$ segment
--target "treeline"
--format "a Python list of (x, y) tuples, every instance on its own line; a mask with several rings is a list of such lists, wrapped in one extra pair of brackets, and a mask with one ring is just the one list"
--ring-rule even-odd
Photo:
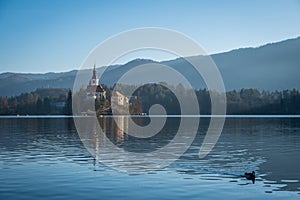
[[(300, 114), (300, 93), (297, 89), (278, 91), (260, 91), (256, 89), (243, 89), (230, 91), (226, 93), (227, 103), (227, 114)], [(72, 94), (70, 90), (66, 89), (42, 88), (30, 93), (26, 93), (15, 97), (0, 97), (0, 115), (53, 115), (57, 114), (72, 115)], [(147, 113), (152, 105), (159, 104), (163, 106), (168, 114), (181, 114), (179, 102), (172, 90), (188, 101), (191, 97), (191, 93), (195, 93), (199, 104), (200, 114), (211, 114), (211, 108), (210, 92), (206, 89), (201, 89), (193, 91), (185, 88), (180, 84), (176, 86), (172, 86), (161, 84), (147, 84), (138, 88), (134, 93), (130, 99), (130, 110), (131, 114)], [(105, 87), (107, 98), (104, 100), (95, 100), (95, 107), (98, 115), (107, 114), (111, 114), (110, 101), (112, 88)], [(122, 91), (131, 90), (133, 86), (119, 85)], [(83, 90), (76, 94), (86, 99), (86, 92)], [(192, 110), (188, 111), (184, 114), (199, 114)], [(218, 98), (219, 93), (211, 92), (211, 94)]]
[[(297, 89), (278, 91), (260, 91), (257, 89), (242, 89), (240, 90), (235, 90), (226, 92), (227, 104), (227, 114), (300, 114), (300, 93)], [(200, 114), (211, 114), (211, 106), (210, 93), (207, 89), (201, 89), (193, 91), (186, 89), (180, 84), (176, 86), (172, 86), (164, 84), (147, 84), (140, 87), (135, 91), (134, 95), (137, 95), (141, 100), (143, 112), (147, 112), (152, 105), (157, 104), (161, 104), (166, 110), (168, 114), (181, 114), (179, 103), (174, 93), (169, 89), (171, 89), (184, 98), (187, 99), (191, 98), (191, 93), (195, 92), (198, 102), (199, 102)], [(210, 92), (216, 98), (220, 95), (216, 92)], [(192, 111), (188, 111), (189, 114), (197, 114)], [(126, 91), (126, 87), (130, 88), (132, 86), (123, 86)]]
[(24, 93), (18, 96), (12, 97), (0, 97), (0, 115), (58, 115), (62, 114), (71, 115), (72, 113), (72, 95), (71, 91), (67, 89), (51, 88), (40, 88), (33, 92), (29, 93)]
[(292, 90), (274, 91), (273, 92), (265, 91), (260, 92), (259, 90), (255, 89), (242, 89), (239, 91), (233, 91), (227, 92), (227, 109), (229, 114), (300, 114), (300, 94), (299, 90), (293, 89)]

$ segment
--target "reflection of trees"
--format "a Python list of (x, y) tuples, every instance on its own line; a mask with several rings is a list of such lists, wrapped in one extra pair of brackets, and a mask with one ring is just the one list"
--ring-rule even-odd
[[(2, 127), (3, 135), (7, 133), (9, 137), (1, 137), (0, 146), (4, 146), (18, 149), (22, 148), (23, 149), (32, 148), (39, 144), (40, 141), (47, 144), (50, 147), (55, 147), (61, 145), (67, 144), (77, 145), (71, 142), (73, 136), (74, 137), (78, 138), (77, 134), (74, 134), (75, 130), (73, 120), (72, 118), (51, 118), (53, 119), (45, 118), (21, 118), (18, 117), (14, 118), (0, 119), (0, 126)], [(62, 135), (67, 140), (61, 140)], [(77, 147), (81, 148), (81, 144)]]

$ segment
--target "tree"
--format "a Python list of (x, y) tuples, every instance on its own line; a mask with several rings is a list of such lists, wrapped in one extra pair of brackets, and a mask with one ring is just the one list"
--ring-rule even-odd
[(9, 109), (8, 105), (8, 101), (7, 97), (0, 97), (0, 114), (3, 115), (8, 114), (8, 109)]
[(65, 115), (72, 115), (72, 92), (70, 89), (68, 92), (67, 99), (65, 103), (65, 107), (64, 112)]
[(43, 106), (43, 110), (44, 110), (43, 114), (51, 114), (51, 109), (52, 111), (51, 106), (51, 101), (47, 96), (45, 99), (44, 97)]
[(43, 102), (41, 98), (38, 98), (36, 105), (36, 114), (43, 114), (44, 112), (43, 106)]

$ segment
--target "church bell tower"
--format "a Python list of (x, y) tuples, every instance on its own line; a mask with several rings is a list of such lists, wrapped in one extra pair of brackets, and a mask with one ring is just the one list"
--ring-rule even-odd
[(99, 80), (97, 77), (95, 64), (94, 66), (92, 79), (90, 81), (90, 85), (94, 86), (98, 86)]

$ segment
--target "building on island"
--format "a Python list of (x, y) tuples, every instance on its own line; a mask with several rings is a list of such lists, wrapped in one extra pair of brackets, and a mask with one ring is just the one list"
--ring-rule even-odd
[[(108, 98), (107, 100), (106, 94), (106, 90), (100, 84), (100, 82), (97, 76), (96, 70), (96, 66), (94, 65), (92, 77), (91, 78), (86, 89), (86, 100), (90, 101), (91, 100), (95, 100), (95, 108), (97, 115), (108, 115), (112, 114), (123, 115), (127, 115), (131, 113), (135, 113), (138, 114), (142, 112), (142, 109), (140, 100), (135, 96), (129, 97), (116, 90), (112, 91), (111, 92), (108, 87), (107, 91), (108, 93)], [(88, 112), (90, 111), (85, 111)]]
[(126, 114), (128, 114), (129, 104), (129, 98), (122, 94), (121, 92), (117, 91), (113, 91), (111, 97), (111, 107), (113, 114), (121, 115)]
[(96, 67), (94, 64), (93, 74), (91, 80), (89, 81), (89, 85), (87, 87), (87, 91), (86, 89), (87, 95), (87, 97), (91, 97), (95, 99), (99, 99), (102, 100), (106, 99), (106, 92), (104, 88), (100, 85), (99, 84), (99, 79), (97, 77), (96, 71)]
[(112, 97), (111, 101), (117, 105), (121, 106), (125, 106), (125, 105), (129, 104), (129, 98), (124, 95), (120, 92), (118, 91), (116, 91), (112, 93)]

